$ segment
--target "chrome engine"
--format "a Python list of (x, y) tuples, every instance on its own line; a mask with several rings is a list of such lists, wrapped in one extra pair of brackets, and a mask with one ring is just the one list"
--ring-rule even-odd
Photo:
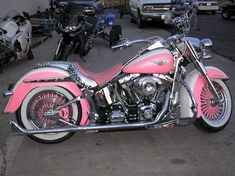
[(156, 76), (141, 76), (138, 74), (131, 74), (133, 75), (128, 75), (120, 79), (117, 84), (111, 84), (105, 87), (99, 91), (95, 95), (97, 103), (102, 110), (105, 111), (105, 116), (107, 117), (106, 121), (110, 123), (121, 123), (125, 122), (128, 123), (134, 121), (147, 121), (154, 120), (163, 103), (161, 97), (165, 92), (166, 88), (162, 82), (166, 80), (161, 79)]
[(162, 81), (160, 79), (153, 76), (145, 76), (140, 78), (135, 81), (133, 86), (134, 90), (138, 95), (141, 99), (146, 98), (153, 98), (156, 94), (159, 87), (162, 83)]

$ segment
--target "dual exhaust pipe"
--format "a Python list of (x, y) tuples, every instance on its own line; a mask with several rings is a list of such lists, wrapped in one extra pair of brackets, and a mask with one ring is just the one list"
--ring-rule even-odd
[(159, 122), (166, 112), (168, 108), (169, 102), (169, 98), (170, 94), (171, 93), (167, 92), (162, 110), (161, 110), (153, 121), (149, 122), (143, 122), (127, 124), (123, 123), (119, 124), (103, 125), (85, 126), (81, 126), (70, 124), (68, 124), (68, 127), (58, 128), (54, 128), (34, 129), (27, 129), (23, 128), (15, 122), (10, 120), (9, 124), (11, 125), (12, 129), (15, 133), (16, 129), (18, 133), (21, 134), (29, 135), (40, 134), (53, 133), (72, 132), (92, 131), (96, 131), (121, 130), (141, 129), (142, 128), (146, 129), (153, 128), (157, 128), (178, 123), (179, 119), (176, 118), (168, 121), (163, 122)]

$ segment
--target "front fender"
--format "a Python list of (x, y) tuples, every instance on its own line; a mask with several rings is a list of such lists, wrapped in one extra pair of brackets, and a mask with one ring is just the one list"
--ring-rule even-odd
[[(42, 68), (35, 69), (29, 72), (25, 75), (17, 82), (12, 91), (13, 94), (11, 96), (5, 109), (4, 108), (4, 113), (13, 113), (17, 111), (20, 107), (23, 101), (29, 92), (30, 92), (34, 89), (40, 87), (57, 86), (62, 87), (69, 91), (69, 92), (75, 96), (80, 96), (83, 94), (82, 93), (76, 84), (73, 82), (63, 81), (65, 82), (49, 81), (44, 81), (46, 82), (40, 81), (34, 81), (30, 82), (29, 80), (45, 80), (63, 78), (68, 77), (69, 75), (65, 70), (57, 68), (46, 67)], [(82, 114), (81, 125), (85, 125), (87, 121), (88, 117), (88, 113), (90, 108), (87, 100), (84, 99), (80, 101), (82, 109)]]
[[(207, 83), (205, 79), (197, 70), (193, 70), (184, 80), (191, 90), (197, 104), (197, 115), (198, 119), (202, 115), (201, 108), (201, 100), (200, 102), (202, 88), (203, 88), (206, 83)], [(193, 114), (191, 109), (192, 103), (192, 102), (185, 88), (182, 86), (180, 90), (180, 107), (181, 105), (180, 112), (180, 117), (183, 118), (193, 117)], [(208, 66), (206, 67), (207, 73), (210, 79), (215, 79), (228, 80), (229, 78), (224, 72), (219, 69), (215, 67)]]

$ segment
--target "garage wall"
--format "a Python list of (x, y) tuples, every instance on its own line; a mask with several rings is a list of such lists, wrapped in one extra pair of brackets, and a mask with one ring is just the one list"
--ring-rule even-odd
[(9, 11), (16, 10), (19, 12), (25, 11), (29, 13), (30, 15), (35, 13), (38, 11), (36, 10), (45, 11), (46, 8), (49, 8), (49, 0), (0, 0), (0, 18), (4, 17)]

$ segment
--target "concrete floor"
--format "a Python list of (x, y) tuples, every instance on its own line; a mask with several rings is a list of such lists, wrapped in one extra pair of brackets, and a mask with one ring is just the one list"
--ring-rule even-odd
[[(197, 176), (231, 176), (235, 175), (235, 127), (234, 112), (231, 121), (225, 129), (217, 133), (206, 133), (199, 130), (192, 125), (184, 128), (175, 128), (141, 131), (115, 132), (93, 134), (77, 133), (71, 138), (63, 143), (52, 145), (41, 144), (33, 141), (27, 137), (23, 136), (13, 136), (9, 130), (7, 123), (8, 119), (14, 119), (14, 116), (8, 115), (0, 115), (0, 176), (33, 176), (76, 176), (80, 175), (89, 176), (118, 176), (122, 175), (129, 176), (180, 176), (184, 175)], [(85, 59), (85, 63), (81, 62), (76, 55), (72, 55), (69, 59), (71, 61), (79, 61), (84, 68), (98, 72), (115, 64), (124, 61), (134, 55), (141, 46), (139, 45), (115, 52), (108, 48), (108, 43), (100, 39), (95, 40), (94, 47)], [(49, 39), (43, 44), (34, 49), (35, 58), (33, 61), (23, 60), (12, 63), (6, 67), (4, 71), (0, 76), (0, 91), (5, 90), (9, 82), (14, 82), (31, 69), (39, 62), (51, 61), (53, 57), (53, 53), (55, 49), (58, 38), (57, 34), (53, 34), (53, 37)], [(139, 30), (135, 24), (130, 24), (126, 15), (124, 19), (120, 22), (123, 27), (123, 36), (132, 39), (149, 37), (155, 35), (166, 37), (170, 34), (161, 26), (155, 25)], [(228, 60), (218, 55), (212, 53), (215, 59), (205, 62), (205, 65), (212, 65), (218, 67), (223, 70), (232, 78), (227, 82), (231, 90), (232, 95), (234, 100), (235, 94), (234, 85), (235, 87), (234, 69), (235, 63)], [(3, 110), (7, 99), (0, 98), (0, 110)]]

